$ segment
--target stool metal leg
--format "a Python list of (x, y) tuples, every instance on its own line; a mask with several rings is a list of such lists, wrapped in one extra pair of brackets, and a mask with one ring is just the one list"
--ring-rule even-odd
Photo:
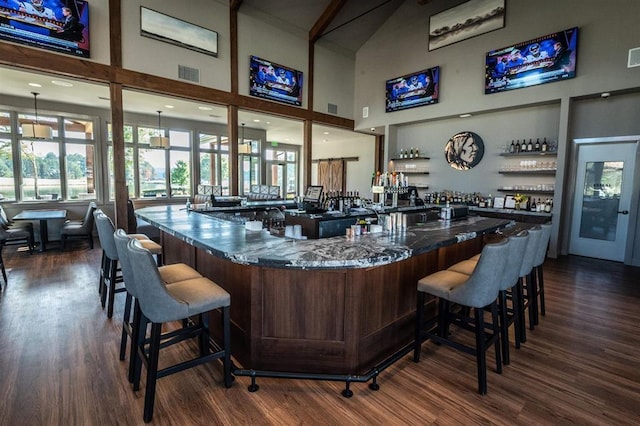
[(157, 376), (158, 363), (160, 344), (161, 331), (162, 323), (152, 323), (149, 350), (149, 358), (147, 368), (147, 374), (145, 394), (144, 414), (143, 418), (145, 422), (149, 422), (152, 420), (154, 407)]

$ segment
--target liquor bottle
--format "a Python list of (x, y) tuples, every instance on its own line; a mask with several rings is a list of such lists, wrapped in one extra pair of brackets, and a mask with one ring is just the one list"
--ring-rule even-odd
[(545, 137), (542, 144), (541, 149), (542, 152), (546, 152), (548, 149), (548, 145), (546, 139), (546, 137)]
[(520, 152), (520, 144), (518, 139), (516, 142), (515, 148), (515, 152), (517, 153)]
[(511, 145), (509, 147), (509, 153), (514, 153), (516, 152), (515, 143), (514, 145), (514, 140), (512, 140)]
[(536, 204), (535, 199), (532, 198), (531, 206), (530, 207), (530, 211), (534, 212), (538, 211), (536, 210), (537, 208)]
[(528, 143), (527, 146), (527, 152), (532, 152), (533, 150), (533, 146), (532, 139), (530, 138)]
[(534, 147), (534, 151), (538, 152), (542, 149), (541, 148), (540, 142), (538, 137), (537, 139)]
[(413, 147), (411, 147), (410, 154), (409, 153), (409, 158), (414, 158), (414, 152)]
[(523, 139), (520, 149), (521, 152), (526, 152), (527, 150), (527, 146), (526, 141), (523, 137)]
[(419, 158), (419, 150), (417, 147), (415, 151), (415, 156), (413, 157), (418, 158)]
[(550, 213), (552, 209), (552, 201), (549, 199), (547, 199), (545, 203), (544, 210), (546, 213)]

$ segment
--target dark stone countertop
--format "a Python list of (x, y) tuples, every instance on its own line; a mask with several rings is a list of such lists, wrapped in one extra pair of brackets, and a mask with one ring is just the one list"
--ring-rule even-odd
[(434, 221), (410, 227), (403, 231), (367, 234), (351, 238), (340, 236), (316, 240), (299, 240), (274, 236), (267, 231), (249, 231), (242, 225), (195, 212), (187, 212), (183, 207), (174, 205), (146, 207), (136, 210), (136, 216), (183, 241), (216, 256), (225, 258), (237, 263), (282, 268), (313, 269), (364, 268), (388, 264), (444, 246), (473, 238), (513, 224), (510, 220), (478, 217), (470, 217), (454, 222)]

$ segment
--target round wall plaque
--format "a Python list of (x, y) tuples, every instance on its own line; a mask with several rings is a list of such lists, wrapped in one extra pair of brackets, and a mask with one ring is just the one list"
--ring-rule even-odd
[(484, 145), (480, 136), (473, 132), (465, 131), (453, 135), (445, 145), (445, 158), (451, 167), (460, 170), (468, 170), (476, 166), (482, 159), (484, 152)]

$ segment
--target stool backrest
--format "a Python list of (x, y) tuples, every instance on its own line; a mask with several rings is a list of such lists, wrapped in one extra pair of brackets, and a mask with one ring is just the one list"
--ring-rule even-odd
[(504, 269), (509, 256), (510, 241), (507, 238), (499, 242), (485, 245), (482, 251), (480, 258), (476, 267), (465, 284), (450, 292), (450, 301), (474, 308), (482, 308), (489, 305), (497, 299)]
[(539, 241), (538, 240), (537, 250), (534, 258), (533, 265), (535, 267), (542, 265), (544, 263), (550, 239), (552, 224), (541, 224), (542, 234)]
[(528, 230), (529, 236), (522, 263), (519, 276), (524, 277), (528, 275), (533, 268), (533, 263), (535, 259), (535, 255), (537, 250), (538, 242), (542, 235), (542, 230), (540, 225), (536, 225)]
[(140, 245), (135, 239), (131, 239), (127, 245), (130, 264), (135, 266), (133, 269), (133, 277), (138, 293), (137, 299), (140, 307), (143, 313), (151, 322), (160, 323), (183, 319), (189, 317), (189, 308), (186, 303), (176, 299), (168, 292), (165, 284), (161, 278), (155, 261), (151, 253)]
[(118, 260), (118, 255), (113, 236), (115, 228), (110, 218), (103, 213), (96, 215), (95, 221), (101, 246), (106, 256), (112, 260)]
[(506, 290), (514, 286), (518, 280), (526, 248), (529, 238), (529, 233), (525, 230), (513, 236), (509, 237), (510, 244), (508, 257), (501, 280), (500, 290)]
[(139, 293), (137, 288), (135, 285), (135, 279), (133, 275), (133, 267), (130, 262), (128, 250), (128, 242), (134, 238), (127, 235), (127, 233), (122, 229), (117, 229), (113, 234), (114, 243), (117, 251), (124, 282), (127, 292), (137, 299)]
[(84, 216), (82, 226), (88, 231), (86, 232), (90, 232), (93, 230), (94, 224), (94, 218), (93, 214), (94, 212), (97, 208), (97, 206), (95, 202), (90, 202)]

